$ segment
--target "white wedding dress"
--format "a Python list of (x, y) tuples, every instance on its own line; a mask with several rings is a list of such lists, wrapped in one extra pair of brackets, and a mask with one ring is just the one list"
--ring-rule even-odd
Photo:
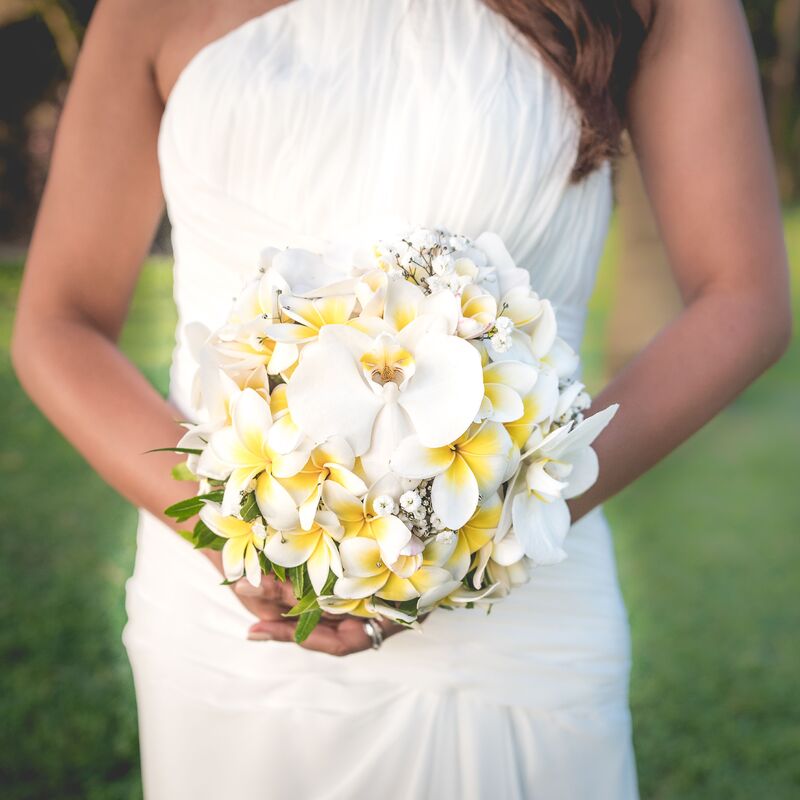
[[(160, 130), (159, 153), (175, 251), (175, 297), (181, 317), (171, 376), (171, 399), (190, 417), (194, 363), (183, 326), (195, 320), (216, 327), (266, 245), (319, 248), (340, 232), (383, 217), (395, 216), (473, 236), (490, 229), (502, 236), (516, 262), (531, 270), (534, 288), (555, 303), (561, 334), (577, 349), (612, 206), (609, 164), (576, 185), (568, 183), (578, 144), (578, 116), (568, 95), (544, 63), (506, 19), (475, 0), (293, 0), (236, 28), (200, 51), (182, 72), (167, 105)], [(629, 630), (617, 580), (609, 529), (600, 507), (573, 525), (566, 542), (567, 561), (538, 571), (488, 615), (479, 610), (434, 611), (418, 631), (396, 634), (381, 647), (339, 659), (284, 643), (246, 641), (253, 620), (207, 560), (151, 515), (141, 512), (135, 573), (127, 584), (128, 621), (123, 638), (132, 664), (138, 701), (143, 775), (146, 800), (370, 800), (530, 799), (628, 800), (637, 796), (628, 702)]]

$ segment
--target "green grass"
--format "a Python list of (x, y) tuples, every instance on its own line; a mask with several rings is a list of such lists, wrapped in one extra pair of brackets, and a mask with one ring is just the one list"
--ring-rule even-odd
[[(797, 666), (800, 662), (800, 493), (798, 489), (800, 336), (783, 360), (673, 456), (605, 506), (615, 533), (620, 575), (633, 629), (634, 665), (631, 693), (642, 797), (654, 800), (726, 799), (764, 797), (781, 800), (800, 796), (800, 694), (797, 690)], [(42, 798), (108, 800), (139, 797), (135, 710), (130, 672), (120, 640), (124, 617), (124, 582), (132, 568), (136, 513), (107, 488), (26, 400), (10, 370), (7, 344), (21, 265), (0, 265), (0, 390), (3, 401), (0, 456), (0, 748), (0, 787), (6, 800)], [(168, 264), (152, 259), (145, 268), (123, 341), (124, 348), (158, 387), (165, 389), (174, 322)], [(603, 330), (609, 306), (616, 241), (612, 231), (587, 327), (587, 378), (594, 387), (600, 382)], [(800, 278), (800, 208), (786, 213), (795, 276)]]

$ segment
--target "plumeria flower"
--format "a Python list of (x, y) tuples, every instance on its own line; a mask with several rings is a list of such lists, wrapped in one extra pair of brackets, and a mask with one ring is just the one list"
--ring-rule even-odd
[(292, 296), (281, 300), (281, 317), (288, 317), (292, 322), (273, 322), (262, 327), (262, 334), (275, 341), (304, 345), (316, 339), (320, 331), (325, 325), (344, 324), (350, 320), (357, 301), (355, 294), (326, 296), (311, 299)]
[(559, 399), (558, 378), (554, 371), (548, 368), (539, 370), (537, 379), (532, 389), (522, 396), (523, 414), (515, 419), (503, 423), (515, 444), (521, 450), (525, 447), (531, 436), (536, 434), (540, 424), (553, 417)]
[(512, 330), (517, 329), (525, 332), (530, 331), (546, 307), (535, 292), (524, 286), (518, 286), (508, 291), (502, 298), (500, 305), (502, 312), (497, 322), (499, 329), (503, 328), (506, 333), (510, 334)]
[(459, 302), (457, 298), (448, 292), (444, 292), (427, 295), (416, 285), (403, 279), (390, 279), (387, 285), (385, 306), (383, 314), (383, 318), (391, 330), (398, 332), (422, 315), (435, 314), (445, 321), (444, 333), (451, 334), (455, 333), (460, 315)]
[(273, 423), (268, 432), (268, 444), (279, 453), (285, 454), (294, 450), (303, 442), (304, 434), (294, 421), (289, 410), (286, 394), (287, 385), (282, 383), (275, 386), (269, 398), (269, 402)]
[(419, 598), (418, 607), (422, 613), (452, 591), (458, 584), (447, 570), (440, 567), (422, 565), (422, 556), (403, 556), (390, 568), (383, 560), (378, 544), (374, 539), (355, 537), (342, 541), (339, 550), (345, 576), (336, 581), (333, 591), (336, 596), (344, 599), (355, 600), (375, 595), (386, 600), (399, 602)]
[(513, 442), (503, 426), (494, 422), (485, 422), (478, 425), (473, 425), (453, 443), (437, 447), (427, 447), (416, 434), (403, 440), (391, 458), (390, 465), (393, 471), (404, 477), (421, 479), (434, 478), (431, 493), (431, 499), (434, 511), (448, 528), (455, 530), (465, 524), (474, 513), (481, 495), (485, 497), (497, 491), (507, 472), (514, 453)]
[(264, 553), (272, 562), (287, 568), (296, 567), (306, 563), (310, 580), (316, 593), (321, 594), (331, 572), (340, 577), (343, 573), (337, 543), (343, 536), (343, 527), (335, 515), (330, 511), (320, 509), (317, 513), (308, 529), (276, 530), (270, 528), (264, 547)]
[(523, 466), (507, 496), (514, 530), (526, 554), (535, 565), (557, 564), (567, 556), (562, 546), (570, 525), (570, 515), (566, 500), (583, 493), (597, 480), (599, 459), (590, 445), (606, 426), (617, 411), (618, 405), (614, 404), (589, 417), (574, 427), (570, 424), (556, 429), (522, 455)]
[(266, 472), (259, 476), (255, 489), (256, 500), (263, 514), (273, 527), (283, 529), (298, 526), (306, 531), (310, 528), (316, 515), (324, 487), (329, 482), (337, 483), (355, 496), (360, 497), (367, 493), (367, 486), (354, 471), (355, 459), (351, 448), (342, 437), (334, 437), (312, 449), (305, 465), (292, 476), (280, 476)]
[(463, 536), (468, 552), (474, 554), (487, 544), (493, 540), (500, 521), (503, 504), (500, 494), (496, 493), (483, 500), (473, 515), (459, 531), (460, 535)]
[(501, 540), (493, 539), (485, 544), (477, 553), (472, 565), (475, 569), (473, 576), (473, 587), (480, 590), (484, 584), (484, 577), (494, 588), (492, 595), (498, 599), (507, 595), (513, 586), (525, 583), (530, 579), (530, 573), (524, 551), (512, 528)]
[(247, 522), (234, 516), (224, 514), (218, 504), (205, 502), (199, 514), (200, 519), (211, 531), (227, 540), (222, 550), (222, 560), (224, 573), (227, 580), (234, 581), (245, 575), (249, 583), (257, 588), (261, 582), (261, 570), (257, 552), (264, 547), (266, 532), (261, 520)]
[(519, 362), (507, 361), (509, 362), (490, 362), (483, 367), (484, 396), (478, 418), (506, 423), (522, 419), (526, 412), (523, 398), (530, 395), (539, 377), (539, 373), (533, 366)]
[(317, 598), (318, 604), (323, 611), (332, 614), (341, 615), (345, 614), (367, 618), (383, 618), (403, 624), (409, 627), (417, 627), (416, 616), (404, 612), (373, 597), (369, 597), (357, 599), (347, 599), (338, 597), (334, 595), (324, 595)]
[(297, 359), (297, 346), (291, 343), (282, 343), (263, 338), (264, 321), (272, 322), (279, 319), (279, 306), (278, 299), (281, 293), (289, 290), (289, 285), (280, 275), (270, 270), (248, 284), (236, 301), (226, 324), (215, 335), (214, 348), (223, 358), (225, 363), (233, 368), (252, 369), (260, 365), (265, 365), (269, 374), (279, 374), (289, 367)]
[(209, 445), (216, 458), (230, 470), (224, 492), (222, 507), (223, 513), (229, 514), (239, 510), (243, 491), (247, 490), (254, 478), (264, 472), (279, 477), (291, 477), (301, 470), (308, 459), (310, 448), (302, 448), (286, 454), (279, 453), (269, 444), (268, 435), (272, 422), (269, 405), (254, 389), (246, 388), (235, 400), (232, 407), (232, 424), (221, 429), (212, 434)]
[(494, 325), (497, 317), (497, 302), (493, 295), (475, 284), (470, 284), (464, 288), (460, 295), (461, 309), (457, 332), (462, 338), (471, 339), (482, 335)]
[(372, 539), (377, 542), (384, 562), (394, 564), (403, 554), (416, 556), (415, 538), (407, 526), (393, 513), (386, 513), (390, 500), (393, 510), (396, 504), (394, 497), (399, 494), (398, 480), (393, 476), (387, 475), (372, 486), (363, 498), (356, 496), (343, 485), (330, 481), (323, 485), (322, 496), (325, 507), (334, 512), (343, 525), (345, 538), (359, 537)]

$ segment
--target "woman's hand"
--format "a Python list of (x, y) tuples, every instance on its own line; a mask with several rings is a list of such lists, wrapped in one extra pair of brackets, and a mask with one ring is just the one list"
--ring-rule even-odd
[[(278, 581), (272, 574), (262, 576), (261, 585), (255, 588), (243, 577), (230, 586), (237, 598), (247, 610), (260, 619), (249, 628), (248, 638), (255, 641), (277, 641), (293, 643), (297, 620), (282, 615), (297, 603), (291, 583)], [(319, 623), (306, 640), (299, 646), (333, 655), (342, 656), (372, 648), (372, 640), (364, 628), (364, 619), (348, 615), (337, 615), (325, 613)], [(373, 618), (372, 622), (380, 628), (385, 639), (404, 630), (403, 626)], [(222, 574), (221, 557), (217, 551), (203, 550), (203, 552)]]
[[(337, 656), (344, 656), (372, 648), (373, 643), (364, 626), (365, 619), (348, 615), (336, 615), (326, 614), (305, 641), (299, 645), (304, 648)], [(297, 621), (292, 619), (263, 620), (251, 626), (248, 636), (251, 640), (293, 642)], [(394, 623), (373, 618), (371, 622), (380, 628), (384, 639), (388, 638), (405, 630), (404, 626)]]
[[(229, 587), (243, 606), (262, 621), (279, 621), (284, 619), (283, 614), (297, 603), (290, 583), (278, 581), (274, 575), (262, 575), (261, 585), (257, 587), (252, 586), (246, 578), (241, 578)], [(212, 562), (222, 577), (224, 574), (221, 561), (221, 555), (218, 551), (204, 549), (200, 551)]]

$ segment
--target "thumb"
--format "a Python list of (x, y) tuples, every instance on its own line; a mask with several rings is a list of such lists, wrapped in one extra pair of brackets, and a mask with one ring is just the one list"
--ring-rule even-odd
[(253, 641), (273, 641), (294, 642), (295, 621), (279, 620), (262, 620), (252, 625), (249, 629), (247, 639)]

